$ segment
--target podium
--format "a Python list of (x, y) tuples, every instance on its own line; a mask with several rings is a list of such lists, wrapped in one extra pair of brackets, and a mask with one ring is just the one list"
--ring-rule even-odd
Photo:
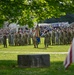
[(28, 55), (18, 55), (18, 66), (21, 67), (49, 67), (50, 65), (50, 55), (48, 54), (32, 54)]

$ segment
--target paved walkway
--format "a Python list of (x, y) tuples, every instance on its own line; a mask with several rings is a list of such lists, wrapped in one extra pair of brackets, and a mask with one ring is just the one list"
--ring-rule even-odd
[(0, 53), (13, 53), (18, 54), (16, 53), (21, 53), (34, 54), (67, 54), (69, 52), (30, 52), (18, 51), (0, 51)]

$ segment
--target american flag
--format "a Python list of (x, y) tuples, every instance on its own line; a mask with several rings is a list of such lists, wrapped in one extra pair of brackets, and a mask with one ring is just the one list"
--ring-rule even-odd
[(73, 40), (68, 52), (68, 53), (64, 62), (64, 66), (66, 70), (71, 64), (72, 63), (74, 63), (74, 37)]

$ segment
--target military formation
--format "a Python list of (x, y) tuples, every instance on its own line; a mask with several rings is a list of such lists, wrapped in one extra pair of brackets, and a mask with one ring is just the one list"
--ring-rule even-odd
[(24, 33), (16, 32), (18, 33), (13, 33), (9, 34), (8, 38), (9, 42), (8, 40), (10, 46), (14, 45), (17, 46), (18, 46), (31, 45), (31, 34), (29, 32), (25, 32), (24, 30)]
[[(28, 31), (24, 31), (23, 33), (19, 31), (14, 33), (12, 32), (8, 32), (8, 29), (7, 31), (2, 29), (0, 31), (0, 44), (1, 44), (5, 45), (3, 44), (8, 40), (9, 47), (10, 46), (19, 46), (30, 45), (31, 43), (31, 39), (32, 35), (28, 29)], [(6, 40), (4, 43), (5, 38)], [(5, 47), (5, 46), (4, 45), (4, 47)]]
[(69, 27), (67, 28), (53, 28), (52, 31), (47, 30), (49, 31), (45, 30), (46, 31), (42, 34), (46, 34), (41, 36), (44, 36), (46, 41), (44, 42), (50, 45), (66, 45), (71, 44), (72, 41), (74, 37), (74, 27), (70, 28)]
[(24, 31), (23, 33), (19, 31), (14, 33), (12, 31), (12, 33), (8, 31), (3, 32), (0, 28), (0, 45), (1, 43), (5, 46), (3, 47), (7, 47), (6, 41), (7, 37), (8, 39), (9, 46), (22, 46), (29, 45), (33, 44), (34, 46), (34, 48), (38, 48), (39, 42), (41, 42), (40, 38), (44, 37), (42, 38), (44, 38), (44, 44), (46, 49), (49, 45), (66, 45), (71, 44), (71, 42), (74, 36), (74, 27), (69, 27), (65, 28), (52, 28), (51, 32), (50, 30), (47, 30), (45, 28), (42, 34), (40, 33), (41, 29), (40, 28), (38, 29), (33, 29), (31, 33), (28, 29), (28, 31)]

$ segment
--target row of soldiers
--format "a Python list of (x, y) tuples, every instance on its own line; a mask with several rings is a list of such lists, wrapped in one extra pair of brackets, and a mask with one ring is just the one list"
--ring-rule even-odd
[[(50, 45), (65, 45), (70, 44), (74, 36), (74, 28), (59, 28), (61, 29), (57, 28), (55, 29), (54, 29), (51, 31), (44, 31), (44, 44), (47, 45), (45, 44)], [(31, 42), (31, 38), (33, 41), (33, 35), (32, 37), (33, 33), (27, 32), (26, 31), (23, 33), (19, 33), (21, 32), (15, 33), (10, 33), (7, 35), (8, 41), (10, 46), (15, 45), (16, 46), (27, 45), (31, 45), (32, 43)], [(40, 36), (43, 37), (43, 35)], [(49, 35), (46, 35), (47, 34)]]
[[(46, 31), (46, 33), (48, 33), (48, 36), (44, 36), (46, 38), (46, 40), (49, 43), (49, 45), (67, 45), (67, 44), (71, 44), (71, 42), (74, 36), (74, 28), (62, 28), (62, 29), (57, 28), (52, 30), (52, 31)], [(43, 36), (43, 35), (42, 35)], [(47, 39), (48, 38), (48, 39)]]
[(16, 45), (14, 46), (22, 45), (26, 45), (31, 44), (31, 34), (28, 29), (28, 31), (25, 30), (23, 33), (19, 31), (17, 32), (10, 32), (10, 29), (8, 32), (8, 29), (0, 29), (0, 44), (3, 44), (4, 40), (4, 37), (5, 35), (7, 40), (8, 38), (8, 44), (11, 46)]
[(19, 33), (10, 33), (8, 37), (8, 41), (10, 46), (14, 45), (17, 46), (30, 45), (31, 45), (31, 34), (28, 32), (21, 33), (17, 32)]

